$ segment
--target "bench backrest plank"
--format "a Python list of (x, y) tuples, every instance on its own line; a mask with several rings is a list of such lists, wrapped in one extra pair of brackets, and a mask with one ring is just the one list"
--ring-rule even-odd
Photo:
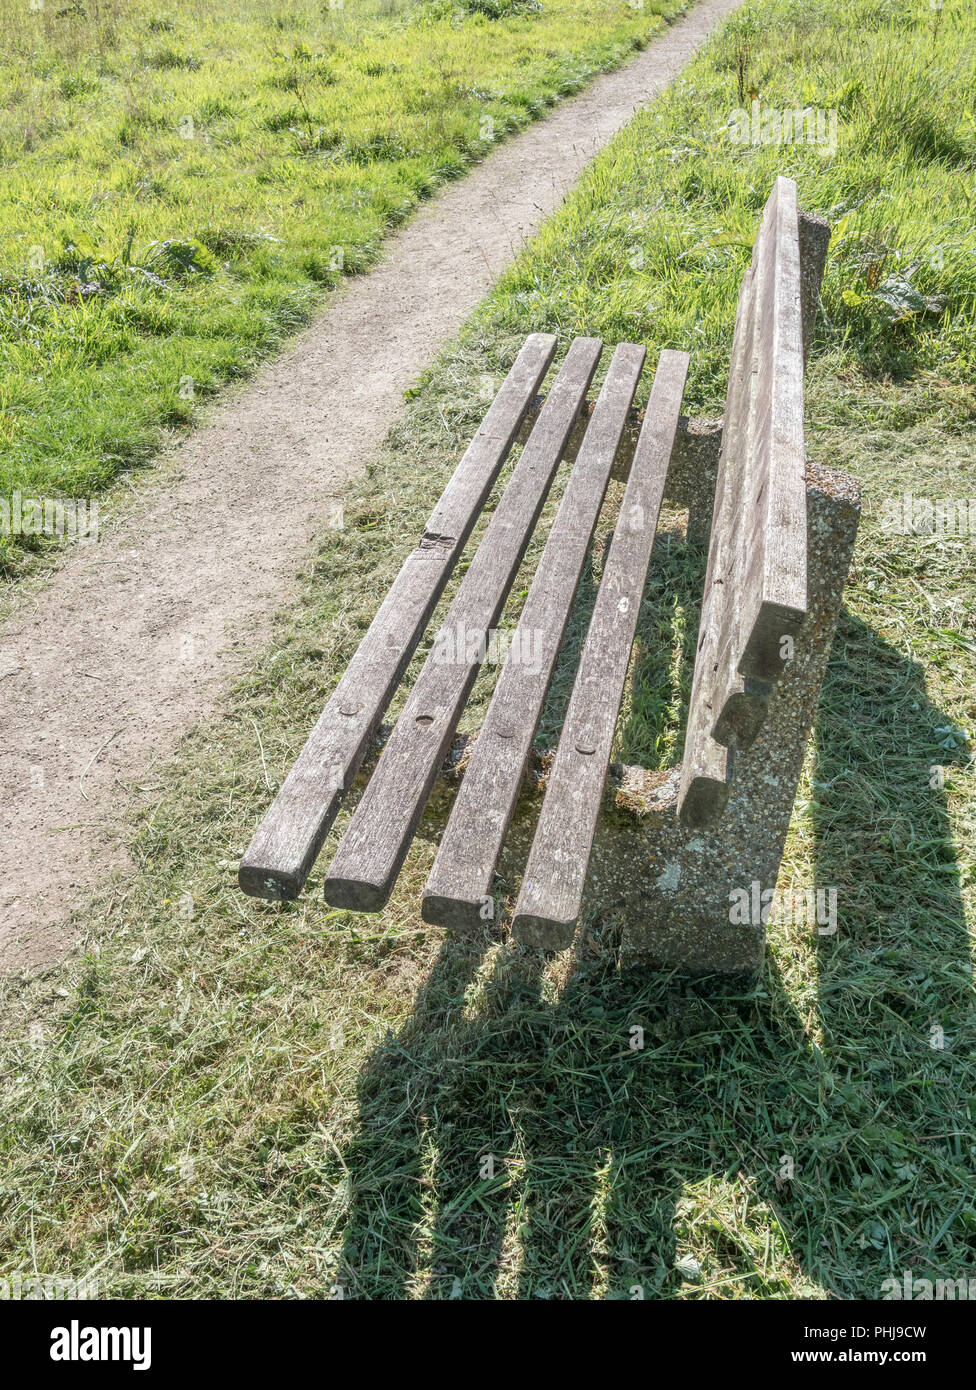
[(583, 338), (574, 340), (435, 641), (435, 645), (416, 682), (327, 871), (325, 898), (333, 906), (373, 912), (386, 903), (423, 812), (438, 770), (449, 749), (459, 719), (479, 669), (487, 637), (496, 624), (527, 547), (603, 350), (600, 340)]
[(477, 931), (491, 915), (490, 888), (495, 867), (511, 818), (589, 547), (645, 359), (644, 347), (624, 343), (616, 348), (530, 588), (486, 717), (470, 758), (423, 894), (423, 920), (463, 931)]
[(796, 187), (790, 179), (779, 178), (767, 203), (750, 267), (743, 281), (738, 305), (709, 553), (679, 797), (683, 822), (704, 828), (718, 820), (727, 802), (735, 747), (746, 747), (758, 735), (768, 703), (770, 682), (777, 678), (790, 654), (783, 637), (795, 637), (805, 616), (807, 601), (807, 545), (803, 434), (803, 328)]
[(725, 688), (714, 684), (719, 665), (720, 605), (735, 606), (739, 599), (723, 576), (735, 576), (734, 563), (726, 556), (734, 541), (733, 516), (741, 502), (742, 470), (729, 466), (729, 460), (743, 457), (748, 425), (748, 403), (751, 383), (754, 333), (754, 279), (751, 265), (740, 287), (733, 340), (722, 447), (716, 485), (710, 543), (686, 733), (680, 799), (683, 818), (694, 825), (707, 825), (722, 814), (728, 799), (732, 757), (731, 749), (716, 742), (712, 734), (717, 690)]
[(299, 894), (374, 734), (509, 453), (524, 418), (555, 355), (557, 340), (553, 335), (533, 334), (527, 339), (430, 518), (419, 545), (409, 555), (246, 852), (239, 869), (239, 884), (246, 893), (272, 899), (291, 899)]
[(796, 184), (780, 176), (770, 198), (758, 246), (758, 308), (755, 403), (750, 413), (750, 433), (747, 452), (748, 486), (742, 520), (744, 574), (741, 589), (744, 605), (734, 636), (740, 643), (736, 667), (743, 676), (770, 681), (780, 674), (786, 662), (781, 638), (796, 635), (807, 611), (807, 526), (803, 424), (804, 404), (804, 369), (799, 234)]
[(668, 465), (677, 428), (689, 358), (684, 352), (664, 351), (660, 359), (611, 546), (604, 570), (513, 919), (513, 934), (521, 943), (548, 949), (561, 949), (571, 942), (579, 918), (584, 884), (662, 501)]

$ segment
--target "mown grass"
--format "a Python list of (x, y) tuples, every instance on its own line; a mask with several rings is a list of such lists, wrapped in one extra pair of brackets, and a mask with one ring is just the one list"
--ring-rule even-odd
[[(24, 0), (2, 0), (0, 163), (0, 495), (90, 497), (125, 468), (148, 460), (166, 429), (190, 424), (200, 402), (247, 369), (307, 317), (327, 287), (371, 264), (385, 232), (444, 180), (458, 176), (497, 141), (629, 54), (680, 7), (680, 0), (649, 0), (638, 9), (616, 0), (477, 3), (473, 0), (351, 0), (339, 7), (288, 0), (276, 6), (215, 0), (205, 7), (148, 0), (31, 8)], [(37, 538), (0, 536), (0, 569), (14, 567)]]
[[(187, 739), (133, 845), (139, 868), (77, 919), (85, 949), (76, 961), (4, 990), (11, 1045), (4, 1079), (2, 1269), (98, 1275), (107, 1291), (153, 1297), (606, 1298), (877, 1298), (885, 1276), (969, 1277), (976, 1257), (976, 1040), (971, 953), (974, 897), (974, 539), (886, 534), (880, 524), (886, 497), (974, 494), (972, 395), (964, 366), (973, 236), (956, 222), (940, 146), (903, 181), (901, 129), (940, 112), (939, 62), (967, 72), (971, 16), (950, 0), (936, 32), (930, 10), (828, 1), (811, 12), (774, 1), (750, 8), (747, 77), (791, 104), (858, 78), (876, 96), (895, 51), (915, 56), (906, 89), (891, 87), (872, 184), (859, 181), (873, 154), (841, 143), (833, 160), (796, 148), (728, 153), (720, 130), (739, 93), (741, 25), (726, 26), (677, 91), (622, 134), (432, 373), (366, 476), (349, 487), (345, 531), (328, 533), (309, 562), (304, 598), (219, 720)], [(775, 927), (766, 970), (753, 987), (618, 970), (598, 922), (587, 922), (574, 958), (541, 960), (501, 939), (459, 944), (420, 923), (416, 908), (437, 824), (427, 821), (390, 907), (376, 918), (326, 911), (320, 898), (323, 861), (300, 902), (280, 908), (243, 899), (234, 882), (238, 857), (483, 411), (485, 385), (497, 381), (529, 327), (592, 332), (693, 349), (692, 401), (703, 410), (720, 405), (737, 282), (765, 192), (775, 171), (798, 175), (803, 206), (829, 212), (841, 184), (861, 206), (832, 249), (808, 392), (810, 454), (862, 478), (866, 512), (781, 881), (838, 887), (839, 933), (819, 940), (800, 927)], [(702, 562), (675, 535), (657, 551), (641, 617), (645, 686), (631, 691), (620, 748), (645, 763), (669, 761), (680, 748), (679, 702)], [(883, 215), (893, 246), (883, 277), (933, 242), (960, 246), (919, 283), (946, 306), (891, 325), (853, 251)], [(641, 271), (630, 265), (630, 218), (662, 197), (672, 210), (645, 227)], [(584, 581), (572, 641), (599, 573), (606, 519)], [(630, 307), (634, 294), (660, 296), (659, 313), (636, 321)], [(518, 612), (536, 551), (518, 580), (508, 617)], [(486, 671), (468, 718), (474, 723), (492, 682)], [(602, 235), (585, 244), (587, 217), (601, 218)], [(644, 1050), (629, 1049), (631, 1025), (644, 1027)], [(564, 666), (547, 720), (566, 691)]]

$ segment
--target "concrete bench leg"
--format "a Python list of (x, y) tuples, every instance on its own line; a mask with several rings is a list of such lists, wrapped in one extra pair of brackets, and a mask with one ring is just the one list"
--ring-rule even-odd
[[(726, 812), (712, 832), (688, 831), (677, 821), (676, 804), (680, 769), (654, 773), (634, 767), (617, 768), (608, 781), (591, 864), (584, 913), (617, 922), (621, 931), (621, 957), (694, 972), (752, 972), (761, 964), (766, 929), (751, 909), (756, 895), (774, 888), (852, 552), (860, 511), (859, 487), (849, 475), (809, 465), (807, 486), (808, 508), (810, 611), (796, 643), (795, 655), (775, 688), (764, 728), (751, 749), (736, 754), (731, 793)], [(749, 920), (734, 921), (740, 901), (734, 890), (745, 890)]]

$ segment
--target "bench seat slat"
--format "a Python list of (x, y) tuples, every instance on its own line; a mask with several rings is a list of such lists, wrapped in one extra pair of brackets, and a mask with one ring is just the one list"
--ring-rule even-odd
[(574, 341), (453, 602), (432, 651), (408, 699), (330, 865), (325, 882), (325, 898), (332, 906), (361, 911), (379, 911), (388, 899), (481, 664), (483, 644), (497, 622), (543, 506), (603, 350), (600, 340), (581, 338)]
[(530, 334), (430, 518), (419, 545), (409, 555), (246, 852), (239, 869), (239, 885), (248, 894), (275, 900), (296, 898), (302, 888), (337, 813), (345, 790), (351, 785), (374, 734), (509, 453), (524, 418), (555, 355), (557, 341), (554, 335)]
[(689, 360), (686, 353), (664, 351), (660, 359), (617, 524), (599, 590), (516, 907), (512, 933), (522, 944), (560, 950), (572, 942), (581, 907), (583, 888), (604, 787), (675, 435)]
[(478, 735), (424, 892), (422, 912), (423, 920), (462, 931), (476, 931), (483, 922), (494, 870), (508, 828), (581, 575), (645, 357), (644, 347), (624, 343), (616, 348), (538, 566), (482, 728)]

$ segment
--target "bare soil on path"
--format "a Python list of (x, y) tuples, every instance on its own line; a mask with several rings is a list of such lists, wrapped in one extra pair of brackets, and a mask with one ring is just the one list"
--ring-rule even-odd
[(70, 915), (113, 870), (126, 867), (125, 830), (155, 768), (172, 754), (180, 737), (217, 707), (222, 694), (269, 636), (271, 619), (295, 590), (298, 567), (343, 481), (365, 465), (403, 407), (403, 392), (452, 336), (518, 250), (562, 200), (584, 167), (637, 110), (669, 83), (740, 0), (704, 0), (619, 70), (598, 78), (582, 93), (494, 152), (461, 181), (447, 187), (386, 242), (384, 259), (371, 272), (334, 293), (306, 331), (238, 391), (225, 395), (201, 427), (160, 460), (159, 472), (96, 544), (76, 547), (46, 581), (29, 587), (0, 628), (0, 721), (4, 743), (0, 789), (0, 968), (44, 967), (72, 948)]

